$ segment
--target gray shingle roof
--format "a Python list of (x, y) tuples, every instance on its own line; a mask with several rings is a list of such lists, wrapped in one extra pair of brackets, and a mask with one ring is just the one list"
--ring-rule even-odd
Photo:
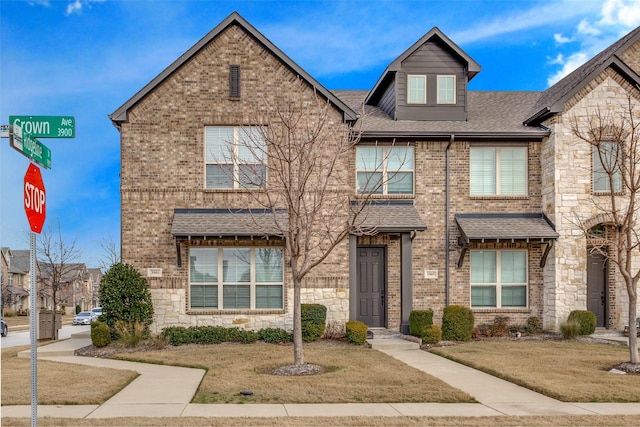
[(363, 230), (374, 230), (377, 232), (396, 232), (419, 231), (426, 230), (427, 227), (414, 205), (412, 201), (390, 201), (388, 202), (376, 202), (370, 203), (364, 206), (362, 211), (356, 221)]
[(455, 219), (463, 238), (466, 242), (482, 240), (500, 240), (555, 239), (559, 237), (553, 225), (543, 213), (534, 213), (532, 214), (456, 214)]
[[(470, 137), (515, 138), (542, 138), (548, 135), (548, 132), (537, 127), (524, 126), (523, 121), (527, 114), (540, 96), (540, 92), (520, 91), (468, 91), (468, 119), (464, 121), (417, 121), (395, 120), (379, 108), (367, 105), (364, 110), (365, 116), (361, 118), (356, 127), (360, 125), (363, 132), (363, 137), (417, 137), (421, 136), (430, 137), (448, 137), (453, 133), (458, 138)], [(368, 93), (367, 91), (341, 91), (333, 92), (355, 111), (362, 112), (363, 102)]]
[[(263, 210), (231, 209), (175, 209), (171, 231), (172, 235), (179, 237), (223, 237), (246, 236), (280, 236), (280, 232), (276, 226), (274, 214), (268, 211)], [(277, 217), (282, 221), (286, 220), (286, 213), (277, 212)]]
[(590, 76), (595, 72), (600, 73), (608, 66), (614, 62), (619, 61), (618, 56), (632, 44), (640, 38), (640, 26), (629, 33), (592, 58), (581, 66), (546, 90), (542, 94), (535, 104), (525, 117), (529, 121), (534, 123), (542, 118), (548, 113), (554, 113), (563, 111), (563, 104), (566, 99), (574, 94), (587, 83), (591, 80)]

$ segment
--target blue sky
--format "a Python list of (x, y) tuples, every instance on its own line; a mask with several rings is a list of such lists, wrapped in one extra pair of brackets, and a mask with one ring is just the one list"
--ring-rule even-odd
[[(471, 90), (543, 90), (632, 29), (640, 25), (640, 0), (529, 1), (525, 0), (367, 1), (175, 1), (1, 0), (0, 11), (0, 124), (8, 124), (8, 115), (36, 115), (75, 116), (76, 139), (41, 139), (52, 151), (52, 170), (41, 169), (47, 192), (47, 219), (45, 227), (60, 225), (65, 241), (74, 240), (82, 255), (79, 260), (94, 268), (105, 255), (99, 244), (110, 238), (119, 245), (120, 228), (119, 177), (119, 134), (107, 117), (227, 16), (235, 10), (328, 89), (371, 89), (387, 65), (435, 25), (483, 67), (470, 84)], [(23, 177), (30, 161), (10, 147), (8, 138), (0, 140), (0, 246), (28, 250), (28, 225), (22, 202)]]

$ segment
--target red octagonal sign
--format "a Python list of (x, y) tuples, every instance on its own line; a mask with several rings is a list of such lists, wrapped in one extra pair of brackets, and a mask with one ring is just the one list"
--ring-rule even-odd
[(24, 178), (24, 206), (26, 214), (31, 230), (36, 233), (40, 233), (44, 224), (46, 216), (46, 193), (40, 169), (33, 164), (30, 164)]

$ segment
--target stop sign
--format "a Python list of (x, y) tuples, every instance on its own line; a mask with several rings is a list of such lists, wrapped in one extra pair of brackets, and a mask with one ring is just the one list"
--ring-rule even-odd
[(30, 164), (24, 178), (24, 205), (25, 211), (31, 230), (36, 233), (40, 233), (44, 224), (46, 216), (46, 193), (40, 169), (33, 164)]

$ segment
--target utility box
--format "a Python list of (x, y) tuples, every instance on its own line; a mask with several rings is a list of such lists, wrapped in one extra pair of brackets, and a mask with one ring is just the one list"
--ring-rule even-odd
[[(59, 312), (51, 310), (40, 310), (38, 314), (38, 335), (37, 333), (38, 340), (53, 339), (58, 336), (58, 331), (62, 326), (62, 314)], [(52, 330), (54, 319), (55, 316), (55, 323), (56, 337), (52, 336)]]

